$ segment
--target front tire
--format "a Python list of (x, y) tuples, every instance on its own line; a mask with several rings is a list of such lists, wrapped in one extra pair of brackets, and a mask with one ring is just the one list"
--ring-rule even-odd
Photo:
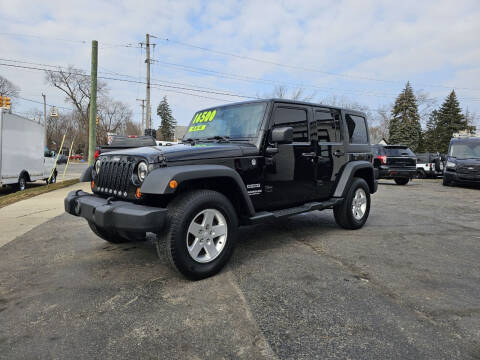
[(406, 185), (408, 183), (410, 179), (408, 178), (395, 178), (394, 180), (397, 185)]
[(168, 228), (165, 238), (157, 240), (157, 249), (160, 253), (162, 247), (165, 252), (167, 258), (172, 266), (186, 277), (195, 280), (206, 278), (218, 273), (227, 262), (233, 253), (238, 225), (237, 215), (231, 203), (223, 194), (210, 190), (197, 190), (177, 196), (168, 206)]
[(348, 229), (359, 229), (364, 225), (368, 217), (370, 209), (370, 194), (367, 182), (362, 178), (354, 178), (342, 204), (335, 206), (333, 210), (336, 223), (343, 228)]

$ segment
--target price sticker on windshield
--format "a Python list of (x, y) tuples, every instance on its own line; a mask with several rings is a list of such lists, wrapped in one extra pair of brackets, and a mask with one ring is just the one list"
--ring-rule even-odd
[[(205, 130), (207, 124), (201, 124), (202, 123), (208, 123), (214, 120), (214, 119), (216, 115), (216, 110), (212, 110), (214, 111), (206, 111), (197, 113), (192, 121), (192, 126), (190, 126), (188, 132), (202, 131)], [(193, 125), (194, 124), (199, 124), (201, 125)]]

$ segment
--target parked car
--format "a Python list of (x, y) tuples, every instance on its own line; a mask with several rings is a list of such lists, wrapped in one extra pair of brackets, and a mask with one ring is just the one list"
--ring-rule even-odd
[(446, 157), (446, 161), (443, 179), (443, 185), (448, 186), (459, 184), (480, 184), (480, 137), (469, 137), (465, 138), (452, 138), (450, 142), (448, 152)]
[(366, 117), (362, 112), (303, 102), (273, 99), (226, 105), (197, 112), (192, 119), (182, 144), (160, 147), (146, 147), (122, 150), (101, 154), (93, 167), (89, 167), (80, 179), (91, 183), (92, 194), (81, 191), (71, 192), (64, 201), (66, 212), (86, 219), (94, 233), (106, 241), (115, 243), (145, 238), (146, 232), (158, 233), (157, 249), (164, 251), (175, 268), (189, 278), (198, 279), (213, 275), (225, 265), (233, 251), (238, 225), (253, 224), (315, 210), (332, 209), (337, 225), (347, 229), (360, 229), (367, 220), (370, 209), (370, 194), (377, 191)]
[(415, 154), (406, 146), (402, 145), (387, 145), (377, 144), (372, 146), (372, 150), (374, 157), (374, 166), (378, 171), (378, 179), (393, 179), (397, 185), (406, 185), (416, 174), (416, 162), (417, 162)]
[(27, 182), (33, 182), (39, 180), (44, 180), (48, 182), (55, 182), (57, 173), (56, 169), (54, 169), (54, 160), (52, 152), (45, 153), (44, 145), (45, 141), (45, 133), (43, 125), (30, 119), (14, 114), (8, 112), (0, 107), (0, 186), (11, 185), (15, 185), (20, 191), (25, 190)]
[(62, 154), (58, 155), (57, 165), (58, 164), (66, 164), (68, 159), (68, 156), (63, 154)]
[(76, 155), (72, 155), (70, 156), (70, 160), (83, 160), (83, 155), (77, 154)]
[(416, 167), (417, 174), (416, 172), (417, 178), (421, 179), (428, 178), (435, 178), (443, 175), (443, 170), (444, 166), (440, 154), (428, 153), (416, 153), (417, 160)]

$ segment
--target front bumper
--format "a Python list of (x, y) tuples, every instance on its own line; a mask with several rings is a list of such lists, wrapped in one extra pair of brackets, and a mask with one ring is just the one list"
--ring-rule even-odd
[(459, 173), (452, 171), (445, 171), (443, 176), (445, 177), (447, 181), (452, 182), (452, 181), (456, 182), (471, 183), (480, 183), (480, 175), (470, 174)]
[(97, 226), (104, 229), (112, 229), (136, 232), (157, 232), (161, 230), (165, 224), (167, 213), (167, 209), (135, 204), (130, 202), (107, 199), (78, 190), (69, 193), (64, 201), (65, 211), (70, 214), (82, 217), (92, 222)]

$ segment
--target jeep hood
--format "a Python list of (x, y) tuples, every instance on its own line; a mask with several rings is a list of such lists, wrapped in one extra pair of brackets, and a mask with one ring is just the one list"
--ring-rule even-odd
[(108, 157), (114, 155), (140, 156), (147, 159), (151, 163), (160, 162), (163, 158), (168, 162), (197, 160), (236, 157), (258, 155), (258, 150), (253, 144), (245, 143), (213, 143), (202, 143), (193, 145), (187, 144), (179, 144), (167, 146), (144, 147), (113, 151), (101, 155), (101, 157)]

